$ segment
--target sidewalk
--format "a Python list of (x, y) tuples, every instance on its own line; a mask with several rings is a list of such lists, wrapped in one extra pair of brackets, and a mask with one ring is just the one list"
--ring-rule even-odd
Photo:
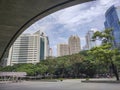
[(12, 83), (12, 81), (0, 81), (0, 84), (3, 84)]

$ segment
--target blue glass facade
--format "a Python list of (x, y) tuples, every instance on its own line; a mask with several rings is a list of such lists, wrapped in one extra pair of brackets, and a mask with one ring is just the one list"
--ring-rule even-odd
[(40, 36), (40, 60), (44, 60), (44, 49), (45, 49), (44, 45), (45, 43), (44, 38), (41, 38)]
[(120, 49), (120, 7), (116, 7), (112, 6), (113, 7), (110, 7), (107, 11), (105, 15), (106, 20), (104, 24), (105, 26), (105, 28), (112, 28), (113, 29), (112, 34), (114, 38), (113, 42), (112, 42), (114, 47)]

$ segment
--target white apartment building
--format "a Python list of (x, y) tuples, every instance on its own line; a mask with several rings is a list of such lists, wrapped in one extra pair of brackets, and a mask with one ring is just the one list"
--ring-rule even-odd
[(35, 64), (39, 62), (41, 61), (39, 60), (43, 60), (47, 58), (45, 57), (48, 57), (49, 53), (49, 41), (47, 36), (43, 33), (39, 31), (35, 32), (37, 33), (31, 34), (24, 34), (20, 35), (11, 47), (9, 51), (8, 59), (7, 64), (8, 65), (12, 65), (22, 63), (31, 63)]
[(91, 30), (87, 32), (86, 37), (86, 50), (88, 50), (96, 46), (96, 41), (93, 41), (92, 39), (94, 32), (94, 30)]
[(53, 57), (51, 56), (53, 56), (53, 52), (52, 48), (49, 48), (49, 56)]
[(62, 43), (64, 44), (58, 44), (57, 47), (57, 56), (62, 56), (69, 55), (69, 45), (67, 44)]

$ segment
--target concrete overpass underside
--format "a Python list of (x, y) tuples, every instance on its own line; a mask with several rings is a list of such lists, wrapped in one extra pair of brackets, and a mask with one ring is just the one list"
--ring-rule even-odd
[(19, 35), (27, 28), (32, 24), (38, 20), (58, 10), (71, 6), (82, 3), (90, 1), (93, 1), (91, 0), (0, 0), (0, 61), (2, 61), (2, 59), (7, 51), (8, 51), (10, 47)]

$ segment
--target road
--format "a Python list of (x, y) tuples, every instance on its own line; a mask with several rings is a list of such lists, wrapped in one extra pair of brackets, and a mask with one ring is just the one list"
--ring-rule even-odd
[(19, 83), (12, 83), (0, 84), (0, 90), (120, 90), (120, 84), (110, 83), (81, 83), (81, 81), (79, 80), (66, 80), (62, 82), (42, 82), (38, 81), (34, 82), (36, 81), (30, 82), (31, 81), (26, 81)]

